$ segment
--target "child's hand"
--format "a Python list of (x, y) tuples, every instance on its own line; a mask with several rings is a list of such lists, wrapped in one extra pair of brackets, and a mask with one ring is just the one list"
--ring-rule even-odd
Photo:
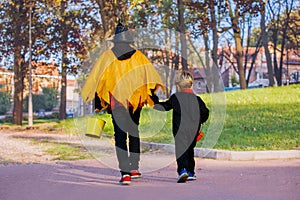
[(97, 113), (101, 112), (97, 107), (95, 110), (95, 113)]

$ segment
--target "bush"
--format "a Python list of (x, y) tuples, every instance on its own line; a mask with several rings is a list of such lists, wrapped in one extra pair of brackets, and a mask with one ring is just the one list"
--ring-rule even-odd
[[(42, 109), (45, 109), (46, 107), (46, 100), (45, 95), (34, 95), (33, 93), (32, 97), (33, 111), (33, 112), (37, 112)], [(24, 111), (28, 112), (28, 95), (25, 100), (24, 99), (25, 107)]]
[(239, 84), (239, 80), (237, 78), (235, 74), (234, 73), (231, 77), (231, 83), (233, 87), (237, 86)]
[(45, 96), (45, 108), (43, 108), (47, 111), (51, 111), (57, 104), (57, 97), (58, 93), (56, 89), (54, 88), (43, 88), (42, 91), (43, 89), (43, 93)]
[[(33, 106), (33, 110), (34, 112), (38, 112), (40, 110), (50, 111), (56, 106), (57, 102), (57, 91), (54, 89), (56, 88), (43, 88), (43, 94), (33, 94), (32, 96)], [(24, 100), (24, 111), (27, 112), (28, 112), (28, 95)]]
[(6, 116), (5, 118), (0, 120), (0, 123), (12, 123), (13, 121), (13, 117), (11, 116)]
[(4, 115), (10, 108), (10, 103), (9, 96), (7, 92), (0, 92), (0, 115)]

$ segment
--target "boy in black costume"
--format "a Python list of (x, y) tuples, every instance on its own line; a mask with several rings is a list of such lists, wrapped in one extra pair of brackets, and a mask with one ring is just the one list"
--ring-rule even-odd
[(196, 139), (201, 126), (207, 120), (209, 115), (209, 111), (202, 99), (198, 96), (195, 95), (192, 89), (193, 82), (193, 78), (192, 74), (186, 71), (185, 70), (175, 78), (175, 84), (177, 88), (177, 92), (171, 96), (168, 100), (163, 102), (159, 102), (158, 98), (153, 95), (152, 99), (156, 104), (154, 108), (161, 111), (168, 111), (173, 109), (172, 124), (173, 135), (175, 139), (175, 150), (176, 156), (178, 177), (177, 182), (179, 183), (184, 182), (187, 180), (196, 180), (195, 171), (194, 148), (196, 145)]

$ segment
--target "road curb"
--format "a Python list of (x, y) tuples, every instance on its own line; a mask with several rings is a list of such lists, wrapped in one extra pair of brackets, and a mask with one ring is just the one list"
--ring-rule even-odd
[[(196, 157), (212, 159), (219, 160), (245, 161), (256, 160), (261, 160), (282, 159), (300, 159), (300, 150), (277, 150), (255, 151), (234, 151), (222, 150), (218, 150), (203, 148), (196, 148), (194, 149), (195, 157)], [(150, 143), (146, 142), (141, 142), (141, 146), (150, 150), (161, 150), (165, 151), (169, 153), (174, 153), (175, 151), (175, 146), (171, 144)]]

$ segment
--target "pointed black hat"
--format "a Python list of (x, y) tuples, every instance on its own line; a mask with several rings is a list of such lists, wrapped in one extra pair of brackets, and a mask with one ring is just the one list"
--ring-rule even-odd
[(122, 43), (133, 43), (134, 41), (134, 39), (133, 39), (131, 31), (127, 28), (129, 27), (123, 25), (119, 19), (117, 26), (116, 27), (114, 38), (110, 41), (117, 43), (117, 42)]

